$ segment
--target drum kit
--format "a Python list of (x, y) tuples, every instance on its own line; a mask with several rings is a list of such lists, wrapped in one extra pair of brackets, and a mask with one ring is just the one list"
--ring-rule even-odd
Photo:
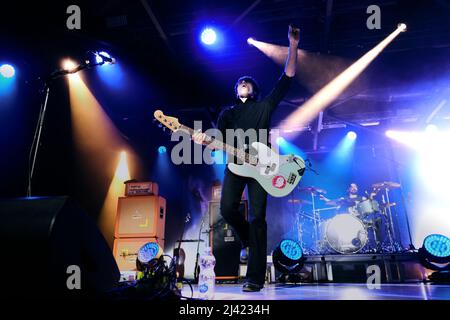
[[(401, 248), (394, 231), (394, 225), (392, 208), (397, 204), (390, 202), (390, 191), (401, 187), (399, 183), (391, 182), (381, 182), (372, 185), (373, 191), (365, 197), (349, 197), (327, 201), (334, 206), (330, 207), (318, 208), (317, 198), (325, 199), (326, 190), (312, 186), (296, 188), (302, 193), (309, 194), (312, 200), (291, 199), (290, 203), (299, 204), (302, 209), (305, 205), (310, 206), (312, 210), (306, 211), (299, 210), (296, 214), (295, 225), (298, 235), (298, 239), (302, 246), (305, 253), (309, 255), (339, 253), (344, 254), (367, 253), (391, 253), (398, 252)], [(379, 202), (375, 197), (379, 198)]]

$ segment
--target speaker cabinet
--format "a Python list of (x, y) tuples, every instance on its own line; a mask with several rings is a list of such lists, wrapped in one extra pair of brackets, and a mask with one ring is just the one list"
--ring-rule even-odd
[(121, 272), (126, 271), (136, 271), (136, 263), (137, 253), (140, 247), (146, 243), (151, 242), (157, 242), (160, 247), (164, 249), (164, 240), (156, 240), (156, 238), (121, 238), (119, 239), (115, 239), (114, 242), (113, 253), (117, 263), (118, 267)]
[[(209, 204), (210, 237), (210, 245), (216, 260), (215, 272), (217, 280), (237, 280), (239, 276), (239, 271), (241, 242), (238, 236), (229, 224), (225, 222), (220, 213), (220, 202), (212, 201)], [(248, 218), (248, 202), (244, 200), (240, 202), (239, 211), (247, 220)]]
[(166, 201), (163, 197), (157, 196), (137, 196), (135, 197), (120, 197), (118, 201), (118, 209), (115, 228), (115, 238), (156, 238), (160, 240), (164, 239), (166, 211)]
[[(119, 282), (120, 274), (117, 265), (107, 243), (93, 220), (81, 209), (66, 197), (53, 197), (51, 198), (35, 198), (0, 200), (0, 241), (4, 246), (2, 263), (0, 263), (0, 272), (2, 276), (2, 291), (10, 296), (21, 296), (43, 298), (48, 296), (55, 297), (81, 297), (101, 294), (110, 290)], [(71, 266), (78, 266), (81, 283), (81, 289), (70, 289), (67, 284), (69, 276), (76, 275)]]

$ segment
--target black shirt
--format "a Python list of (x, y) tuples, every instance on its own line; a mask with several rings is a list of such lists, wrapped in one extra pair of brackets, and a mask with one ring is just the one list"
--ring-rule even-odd
[[(226, 140), (226, 129), (241, 129), (245, 131), (249, 129), (255, 129), (257, 132), (257, 140), (266, 144), (268, 143), (264, 137), (260, 140), (259, 130), (263, 129), (267, 130), (267, 138), (272, 113), (284, 97), (288, 90), (292, 81), (293, 77), (288, 77), (284, 72), (270, 93), (266, 97), (259, 101), (249, 98), (244, 102), (238, 98), (236, 104), (230, 107), (224, 108), (219, 116), (218, 120), (217, 127), (221, 132), (224, 140)], [(244, 144), (250, 145), (253, 141), (248, 141), (248, 139), (241, 139), (241, 141), (224, 141), (227, 143), (238, 147)]]

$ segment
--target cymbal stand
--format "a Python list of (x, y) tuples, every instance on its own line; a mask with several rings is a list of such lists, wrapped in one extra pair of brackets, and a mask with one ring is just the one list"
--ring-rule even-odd
[(387, 231), (388, 229), (388, 235), (392, 251), (395, 251), (394, 240), (395, 240), (394, 229), (393, 221), (392, 216), (392, 212), (390, 204), (389, 195), (389, 188), (385, 188), (385, 193), (382, 197), (383, 203), (386, 205), (385, 210), (388, 222), (388, 226)]
[(316, 211), (315, 197), (315, 193), (313, 190), (311, 193), (312, 207), (314, 224), (314, 228), (315, 244), (315, 249), (318, 253), (320, 250), (318, 250), (318, 245), (319, 237), (318, 239), (319, 229), (318, 231), (319, 226), (318, 222), (320, 221), (320, 213)]

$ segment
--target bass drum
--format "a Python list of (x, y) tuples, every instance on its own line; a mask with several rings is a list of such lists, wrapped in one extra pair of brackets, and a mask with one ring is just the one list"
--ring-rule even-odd
[(335, 251), (343, 254), (356, 253), (362, 249), (366, 244), (368, 240), (368, 233), (362, 221), (351, 214), (339, 214), (327, 221), (325, 229), (325, 239), (328, 245)]

